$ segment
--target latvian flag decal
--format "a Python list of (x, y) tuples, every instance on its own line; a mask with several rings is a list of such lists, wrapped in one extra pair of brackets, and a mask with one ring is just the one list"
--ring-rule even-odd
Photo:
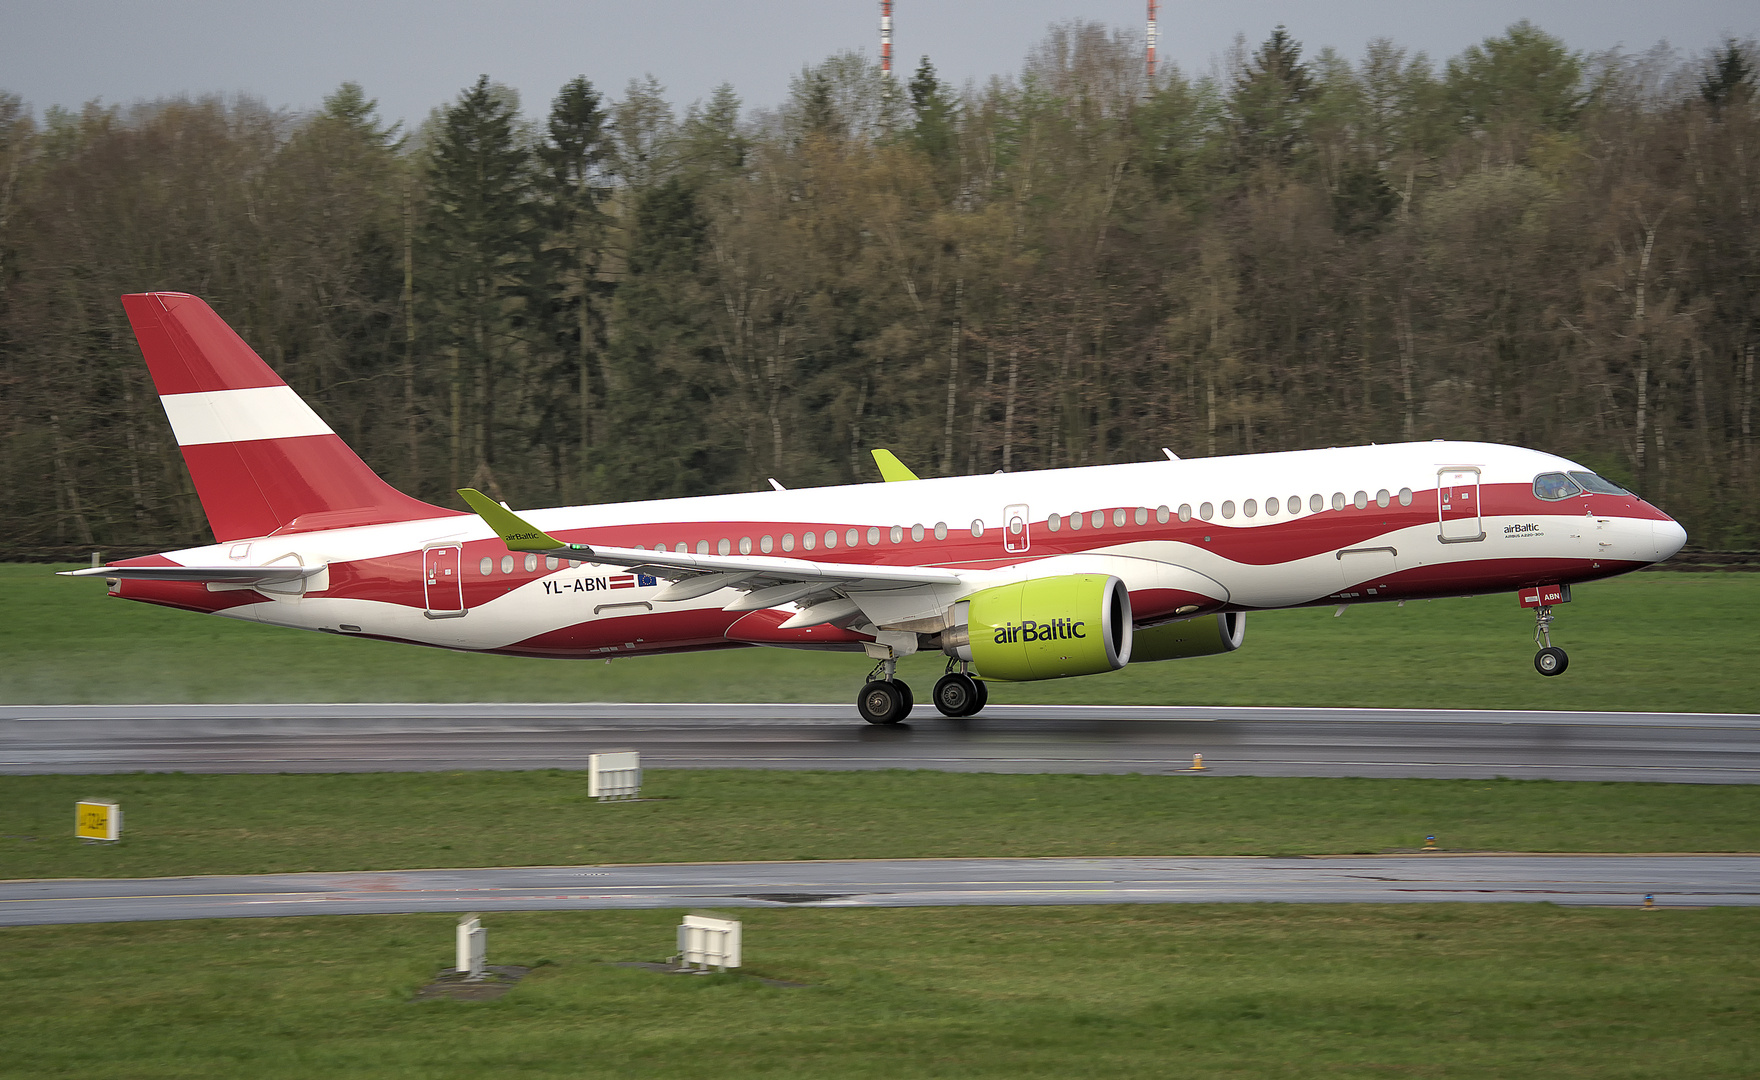
[(633, 588), (638, 586), (649, 587), (657, 585), (657, 579), (649, 575), (644, 575), (622, 574), (609, 577), (609, 588), (614, 589), (620, 589)]

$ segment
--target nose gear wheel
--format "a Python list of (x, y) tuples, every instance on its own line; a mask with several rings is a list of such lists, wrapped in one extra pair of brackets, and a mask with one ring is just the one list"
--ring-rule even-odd
[(1563, 649), (1552, 645), (1550, 641), (1550, 628), (1555, 616), (1551, 606), (1541, 606), (1536, 609), (1536, 619), (1535, 642), (1542, 646), (1535, 656), (1534, 666), (1541, 675), (1549, 677), (1561, 674), (1568, 668), (1568, 656)]

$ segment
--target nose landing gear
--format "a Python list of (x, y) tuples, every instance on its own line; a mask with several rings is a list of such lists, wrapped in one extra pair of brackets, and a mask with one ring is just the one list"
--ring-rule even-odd
[(857, 698), (858, 711), (869, 724), (887, 726), (899, 724), (908, 716), (913, 706), (913, 695), (909, 686), (894, 677), (896, 666), (896, 659), (884, 659), (878, 663)]
[[(965, 669), (966, 665), (958, 660), (949, 660), (946, 673), (935, 685), (933, 699), (938, 710), (950, 718), (962, 718), (974, 715), (986, 705), (988, 696), (986, 684), (971, 677)], [(960, 670), (954, 670), (957, 663)]]
[(1543, 605), (1536, 608), (1536, 619), (1535, 642), (1542, 646), (1535, 656), (1534, 664), (1537, 671), (1544, 676), (1555, 676), (1563, 673), (1568, 668), (1568, 656), (1563, 649), (1553, 646), (1550, 641), (1550, 629), (1554, 616), (1551, 605)]

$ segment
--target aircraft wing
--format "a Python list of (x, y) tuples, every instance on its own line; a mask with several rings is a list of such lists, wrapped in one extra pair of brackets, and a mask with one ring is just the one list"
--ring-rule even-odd
[[(819, 617), (835, 611), (854, 615), (855, 607), (826, 605), (824, 601), (854, 593), (959, 590), (966, 582), (956, 570), (926, 566), (891, 566), (857, 563), (828, 562), (760, 555), (714, 555), (565, 543), (548, 535), (487, 496), (472, 489), (460, 489), (460, 494), (511, 550), (627, 568), (673, 581), (654, 598), (662, 602), (687, 600), (729, 587), (749, 593), (727, 610), (755, 610), (795, 602), (818, 608)], [(795, 626), (814, 625), (806, 611), (789, 622)], [(856, 607), (873, 607), (857, 601)]]

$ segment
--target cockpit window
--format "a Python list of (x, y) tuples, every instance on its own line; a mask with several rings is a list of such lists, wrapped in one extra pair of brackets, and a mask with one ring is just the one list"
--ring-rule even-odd
[(1533, 481), (1533, 490), (1536, 497), (1543, 500), (1555, 501), (1564, 499), (1577, 495), (1581, 492), (1581, 488), (1562, 472), (1550, 472), (1538, 475)]
[(1601, 494), (1624, 495), (1631, 493), (1594, 473), (1585, 471), (1571, 471), (1568, 476), (1588, 492)]

